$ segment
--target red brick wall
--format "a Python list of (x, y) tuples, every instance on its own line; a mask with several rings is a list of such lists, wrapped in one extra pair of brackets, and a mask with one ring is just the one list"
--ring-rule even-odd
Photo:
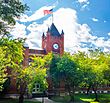
[(24, 56), (23, 65), (24, 67), (28, 66), (29, 56), (29, 48), (27, 46), (24, 51)]
[[(55, 51), (61, 55), (63, 55), (64, 51), (64, 36), (62, 33), (61, 36), (52, 36), (48, 31), (47, 35), (42, 37), (42, 49), (45, 49), (46, 50), (46, 54), (53, 51), (53, 45), (55, 43), (57, 43), (59, 45), (59, 49), (58, 50), (54, 50)], [(29, 61), (30, 51), (28, 47), (26, 47), (24, 51), (24, 55), (23, 66), (25, 67), (29, 65)], [(8, 92), (11, 93), (16, 93), (17, 88), (16, 87), (16, 79), (15, 78), (11, 78), (11, 84), (10, 88)], [(52, 85), (51, 78), (50, 81), (48, 81), (50, 91), (52, 89)], [(40, 51), (38, 50), (34, 50), (37, 52), (35, 52), (37, 55), (38, 52), (36, 51)], [(62, 88), (62, 85), (61, 86)]]
[(53, 36), (49, 33), (48, 32), (46, 37), (42, 37), (42, 48), (47, 50), (45, 51), (48, 53), (52, 51), (53, 49), (53, 44), (56, 43), (59, 45), (59, 49), (55, 51), (61, 55), (63, 55), (64, 51), (64, 35), (63, 34), (60, 36)]

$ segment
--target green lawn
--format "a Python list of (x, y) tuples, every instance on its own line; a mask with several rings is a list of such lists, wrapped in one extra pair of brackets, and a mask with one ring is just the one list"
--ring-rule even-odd
[[(0, 99), (0, 103), (18, 103), (18, 100), (16, 99)], [(24, 103), (40, 103), (42, 102), (33, 101), (25, 100)]]
[[(76, 94), (75, 97), (75, 102), (78, 103), (110, 103), (110, 94), (98, 94), (99, 102), (94, 102), (95, 98), (94, 100), (94, 94), (87, 95), (83, 94)], [(57, 102), (63, 103), (67, 103), (70, 99), (69, 96), (64, 96), (66, 97), (54, 97), (51, 99)]]

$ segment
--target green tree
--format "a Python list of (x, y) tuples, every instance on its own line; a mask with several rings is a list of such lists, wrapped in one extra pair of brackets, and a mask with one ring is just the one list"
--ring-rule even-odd
[(8, 61), (7, 59), (6, 61), (5, 54), (5, 53), (1, 47), (0, 48), (0, 58), (1, 56), (0, 61), (0, 91), (4, 90), (3, 89), (3, 84), (6, 80), (7, 74), (4, 72), (6, 72), (6, 68)]
[[(7, 38), (2, 38), (0, 42), (1, 46), (0, 47), (0, 73), (1, 75), (0, 76), (1, 80), (0, 78), (0, 83), (1, 89), (3, 84), (7, 78), (7, 67), (12, 68), (14, 68), (15, 69), (18, 65), (19, 64), (22, 62), (23, 58), (23, 45), (22, 47), (23, 41), (21, 40), (11, 40), (10, 38), (10, 40)], [(10, 76), (9, 74), (8, 77)]]
[(21, 1), (20, 3), (20, 0), (0, 0), (0, 35), (4, 37), (4, 35), (9, 35), (9, 30), (10, 26), (16, 25), (14, 24), (16, 23), (15, 18), (21, 17), (19, 16), (22, 14), (27, 10), (29, 10), (29, 8), (25, 3), (24, 5)]
[[(10, 38), (10, 34), (9, 32), (12, 26), (15, 25), (16, 22), (14, 18), (18, 17), (26, 11), (24, 10), (29, 10), (29, 7), (25, 4), (24, 4), (18, 0), (0, 0), (0, 55), (1, 53), (0, 58), (1, 58), (0, 61), (1, 61), (0, 64), (0, 88), (2, 88), (2, 86), (6, 79), (5, 77), (7, 76), (6, 72), (6, 68), (7, 66), (9, 67), (13, 67), (18, 65), (14, 62), (17, 61), (15, 62), (19, 61), (18, 62), (20, 61), (21, 62), (23, 58), (22, 59), (22, 55), (23, 51), (22, 53), (23, 48), (21, 46), (22, 43), (20, 42), (23, 40), (13, 40)], [(21, 51), (19, 50), (22, 49)]]
[[(61, 56), (52, 54), (52, 58), (50, 64), (48, 72), (50, 73), (48, 73), (49, 75), (49, 79), (51, 79), (52, 83), (51, 87), (53, 88), (59, 88), (60, 84), (60, 74), (57, 68), (57, 63), (59, 62), (60, 58), (60, 57)], [(54, 87), (52, 87), (52, 86), (53, 86)], [(60, 91), (59, 90), (59, 92), (60, 92)]]
[(46, 68), (47, 61), (45, 59), (46, 57), (41, 58), (43, 57), (38, 57), (34, 56), (36, 57), (32, 58), (33, 61), (29, 67), (32, 71), (33, 70), (32, 76), (33, 74), (34, 76), (33, 81), (34, 82), (30, 84), (32, 85), (30, 90), (32, 90), (33, 86), (35, 83), (39, 83), (41, 87), (40, 90), (41, 88), (41, 92), (42, 92), (47, 89), (48, 85), (47, 84), (46, 78), (47, 76), (47, 72), (46, 74), (47, 70), (47, 66)]
[(40, 84), (40, 88), (41, 92), (45, 91), (47, 88), (48, 86), (47, 81), (46, 77), (47, 79), (47, 69), (50, 63), (51, 58), (51, 54), (49, 54), (47, 55), (42, 58), (43, 57), (39, 57), (33, 56), (31, 57), (32, 61), (29, 66), (25, 67), (25, 68), (21, 65), (17, 68), (15, 72), (16, 74), (17, 83), (19, 90), (20, 95), (19, 99), (19, 103), (23, 103), (24, 95), (26, 92), (26, 88), (27, 89), (29, 90), (27, 92), (32, 93), (32, 91), (36, 83)]
[(106, 60), (105, 61), (106, 65), (103, 67), (106, 69), (103, 69), (104, 79), (105, 80), (107, 85), (110, 84), (110, 53), (106, 53)]
[[(44, 91), (47, 87), (48, 86), (46, 80), (46, 74), (47, 68), (50, 63), (51, 57), (51, 55), (47, 55), (43, 57), (45, 58), (39, 57), (35, 57), (37, 56), (32, 57), (32, 61), (30, 65), (26, 67), (23, 67), (22, 63), (23, 61), (23, 49), (24, 51), (23, 45), (24, 41), (22, 39), (20, 40), (17, 39), (17, 40), (10, 39), (4, 38), (2, 42), (1, 40), (1, 45), (2, 49), (0, 49), (1, 50), (2, 50), (0, 55), (3, 55), (5, 56), (2, 56), (3, 58), (0, 63), (1, 66), (2, 64), (2, 69), (1, 67), (0, 69), (3, 70), (3, 74), (0, 77), (1, 82), (0, 83), (3, 83), (0, 85), (2, 88), (2, 85), (5, 80), (7, 76), (6, 72), (4, 75), (4, 71), (5, 71), (7, 66), (8, 66), (9, 69), (10, 67), (11, 73), (7, 75), (9, 76), (7, 77), (14, 78), (12, 77), (16, 78), (16, 81), (20, 96), (19, 97), (19, 103), (23, 103), (24, 95), (26, 93), (26, 89), (28, 89), (29, 92), (31, 92), (33, 87), (36, 82), (41, 84), (41, 90)], [(6, 66), (4, 68), (4, 65)], [(5, 65), (6, 64), (7, 62), (7, 65)], [(3, 66), (3, 62), (4, 64)], [(2, 73), (1, 71), (0, 73)], [(3, 54), (2, 53), (3, 51)]]
[(80, 52), (74, 55), (75, 59), (75, 60), (79, 65), (82, 71), (83, 75), (82, 79), (83, 77), (82, 86), (89, 88), (87, 90), (87, 95), (90, 89), (91, 88), (92, 88), (95, 94), (96, 101), (98, 101), (97, 92), (98, 87), (102, 85), (101, 84), (105, 83), (104, 82), (103, 75), (103, 69), (105, 69), (106, 62), (105, 61), (105, 54), (99, 50), (97, 48), (96, 50), (92, 51), (94, 50), (89, 50), (91, 51), (87, 54), (82, 52)]
[(19, 1), (21, 0), (0, 0), (0, 15), (1, 19), (8, 22), (8, 24), (15, 24), (15, 20), (14, 17), (18, 17), (22, 14), (27, 10), (29, 9), (27, 5), (22, 3), (22, 2)]
[(94, 100), (98, 101), (97, 90), (101, 85), (105, 85), (105, 83), (103, 71), (104, 70), (107, 68), (108, 68), (107, 60), (107, 56), (106, 53), (105, 53), (98, 49), (94, 49), (96, 50), (93, 50), (89, 53), (93, 56), (89, 58), (93, 59), (92, 60), (92, 64), (91, 62), (92, 68), (92, 70), (95, 75), (94, 77), (96, 77), (91, 81), (93, 81), (92, 86), (93, 90), (95, 94), (95, 98), (97, 98)]
[(57, 67), (60, 74), (60, 79), (64, 80), (66, 86), (68, 90), (68, 92), (71, 98), (71, 101), (75, 101), (74, 100), (75, 89), (79, 86), (80, 82), (81, 78), (80, 80), (81, 76), (80, 69), (78, 65), (76, 65), (78, 64), (74, 62), (71, 55), (67, 53), (65, 53), (61, 58), (61, 60), (57, 63)]
[(92, 61), (91, 60), (86, 53), (82, 52), (78, 52), (77, 54), (73, 55), (73, 58), (76, 63), (78, 63), (79, 67), (80, 67), (82, 72), (82, 77), (83, 79), (81, 83), (82, 88), (83, 86), (88, 88), (87, 92), (88, 94), (89, 89), (90, 89), (93, 78), (96, 78), (94, 77), (95, 75), (92, 70)]

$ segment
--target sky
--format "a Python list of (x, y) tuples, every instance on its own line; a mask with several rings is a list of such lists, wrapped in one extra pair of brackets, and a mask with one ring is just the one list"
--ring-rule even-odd
[(26, 43), (27, 45), (28, 43), (29, 48), (34, 49), (41, 49), (41, 38), (44, 31), (45, 35), (48, 28), (52, 23), (52, 16), (51, 14), (45, 15), (43, 14), (43, 10), (49, 10), (53, 8), (53, 22), (57, 28), (60, 34), (63, 28), (64, 34), (64, 47), (65, 51), (73, 53), (73, 52), (82, 51), (87, 51), (88, 49), (95, 48), (99, 48), (105, 52), (108, 52), (110, 49), (110, 0), (22, 0), (22, 2), (27, 4), (30, 8), (30, 10), (25, 12), (18, 20), (16, 17), (16, 22), (17, 20), (15, 27), (12, 31), (11, 34), (14, 35), (14, 38), (20, 38), (18, 37), (27, 38)]

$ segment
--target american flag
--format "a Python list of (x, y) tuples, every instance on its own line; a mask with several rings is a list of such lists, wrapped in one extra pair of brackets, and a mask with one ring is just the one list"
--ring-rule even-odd
[(47, 14), (52, 14), (53, 9), (49, 9), (51, 10), (45, 10), (43, 11), (45, 16)]

